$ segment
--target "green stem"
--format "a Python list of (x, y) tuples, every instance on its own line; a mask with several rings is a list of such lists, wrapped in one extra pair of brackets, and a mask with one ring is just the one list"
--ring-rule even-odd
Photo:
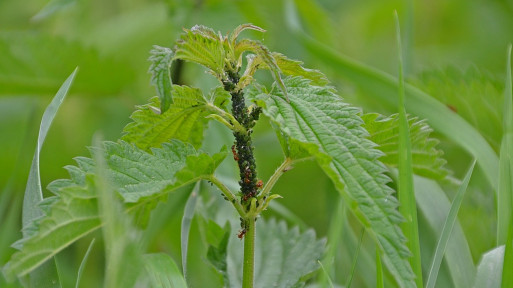
[(230, 202), (231, 202), (241, 217), (245, 217), (246, 213), (243, 208), (239, 201), (238, 202), (235, 196), (219, 179), (214, 176), (211, 176), (208, 180), (219, 188), (223, 194), (228, 200)]
[(246, 227), (245, 225), (246, 232), (244, 240), (244, 250), (243, 273), (243, 279), (242, 288), (253, 288), (254, 284), (254, 270), (255, 244), (256, 226), (254, 217), (248, 217), (245, 221)]
[(280, 177), (287, 171), (290, 169), (294, 161), (290, 158), (286, 158), (269, 179), (265, 185), (261, 193), (258, 197), (259, 200), (269, 195), (271, 190)]

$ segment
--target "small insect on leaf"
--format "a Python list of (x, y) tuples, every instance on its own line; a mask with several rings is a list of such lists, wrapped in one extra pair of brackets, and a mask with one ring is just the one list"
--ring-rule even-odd
[(239, 161), (239, 158), (237, 153), (235, 149), (235, 145), (232, 145), (231, 149), (233, 156), (233, 157), (235, 161)]
[(259, 180), (258, 180), (256, 185), (258, 189), (261, 189), (262, 188), (264, 183), (263, 182), (260, 178)]

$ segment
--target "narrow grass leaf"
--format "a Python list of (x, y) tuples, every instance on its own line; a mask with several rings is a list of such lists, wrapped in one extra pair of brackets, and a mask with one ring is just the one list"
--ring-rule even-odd
[[(43, 199), (40, 176), (39, 163), (41, 150), (49, 130), (58, 110), (69, 90), (76, 74), (77, 70), (76, 68), (62, 85), (53, 99), (45, 110), (41, 121), (37, 144), (27, 182), (23, 203), (22, 218), (23, 236), (26, 237), (30, 236), (30, 231), (28, 228), (33, 221), (44, 214), (39, 208), (39, 204)], [(60, 282), (54, 261), (47, 261), (41, 269), (32, 272), (30, 276), (31, 281), (37, 281), (41, 285), (48, 285), (48, 287), (60, 287)]]
[(383, 271), (380, 253), (378, 247), (376, 247), (376, 255), (375, 259), (376, 265), (376, 287), (379, 288), (384, 288), (384, 282)]
[[(511, 61), (512, 45), (510, 44), (508, 48), (507, 67), (507, 74), (504, 106), (505, 104), (504, 121), (504, 133), (502, 142), (500, 158), (501, 169), (499, 175), (499, 200), (498, 207), (503, 211), (499, 210), (499, 216), (505, 217), (509, 216), (508, 218), (498, 219), (498, 230), (507, 229), (507, 237), (505, 243), (505, 248), (501, 288), (513, 288), (513, 262), (513, 91), (511, 67)], [(499, 237), (503, 237), (503, 231), (498, 232), (498, 241), (503, 241)]]
[(89, 256), (95, 242), (95, 239), (93, 239), (88, 247), (88, 248), (83, 258), (79, 267), (75, 288), (79, 288), (81, 277), (82, 279), (82, 274), (84, 270)]
[(405, 236), (408, 240), (407, 245), (412, 254), (410, 261), (415, 277), (416, 286), (420, 288), (423, 287), (420, 247), (418, 230), (417, 211), (414, 188), (413, 179), (412, 158), (411, 145), (408, 121), (405, 108), (406, 98), (405, 94), (403, 64), (403, 53), (401, 45), (401, 39), (400, 26), (397, 11), (395, 11), (396, 40), (398, 53), (399, 71), (399, 85), (398, 89), (399, 99), (398, 103), (399, 117), (398, 123), (399, 127), (398, 166), (399, 173), (398, 186), (398, 190), (399, 210), (406, 221), (401, 224), (401, 227)]
[(503, 264), (505, 248), (504, 245), (492, 249), (494, 250), (489, 251), (483, 255), (478, 266), (477, 271), (475, 282), (473, 286), (475, 288), (480, 288), (484, 287), (489, 288), (501, 288), (501, 280), (503, 272)]
[(333, 271), (336, 271), (337, 266), (335, 268), (336, 260), (335, 262), (337, 252), (340, 247), (344, 245), (342, 240), (342, 236), (345, 230), (349, 228), (346, 224), (347, 222), (347, 216), (346, 207), (344, 204), (342, 197), (339, 195), (333, 199), (336, 203), (336, 208), (333, 214), (330, 218), (330, 224), (328, 232), (328, 237), (327, 248), (322, 262), (325, 263), (323, 266), (325, 273), (320, 275), (320, 283), (325, 284), (329, 279), (323, 275), (327, 274), (328, 278), (331, 274), (333, 277)]
[(503, 135), (501, 145), (499, 164), (500, 165), (499, 176), (499, 185), (497, 203), (498, 214), (497, 225), (497, 245), (505, 245), (507, 240), (509, 227), (513, 224), (511, 220), (513, 212), (513, 101), (511, 65), (511, 44), (508, 49), (507, 62), (507, 66), (504, 96), (503, 131)]
[(327, 280), (328, 282), (328, 286), (326, 286), (330, 288), (334, 288), (334, 287), (333, 283), (329, 274), (324, 267), (321, 261), (318, 261), (318, 262), (320, 266), (324, 276)]
[(443, 227), (430, 268), (426, 285), (427, 288), (434, 288), (442, 260), (446, 250), (454, 226), (456, 222), (459, 209), (463, 200), (464, 195), (467, 189), (476, 161), (474, 160), (469, 169), (455, 197), (454, 198), (446, 220)]
[(170, 288), (188, 288), (184, 278), (175, 262), (169, 255), (162, 253), (157, 253), (155, 254), (149, 254), (143, 255), (143, 261), (150, 283), (149, 287)]
[[(458, 115), (452, 112), (448, 107), (426, 93), (411, 85), (405, 83), (405, 91), (408, 101), (406, 108), (409, 112), (427, 120), (432, 127), (465, 149), (476, 158), (481, 169), (492, 187), (497, 188), (498, 178), (496, 172), (499, 168), (498, 157), (492, 148), (478, 131)], [(382, 103), (397, 107), (398, 102), (397, 91), (399, 84), (397, 78), (375, 68), (366, 65), (348, 57), (327, 47), (309, 36), (302, 30), (293, 1), (287, 1), (286, 10), (286, 23), (291, 32), (315, 58), (333, 68), (342, 76), (348, 79)]]
[[(419, 210), (423, 215), (426, 220), (428, 226), (433, 234), (432, 239), (440, 239), (442, 234), (444, 224), (449, 217), (449, 212), (451, 208), (451, 203), (442, 189), (436, 181), (416, 176), (414, 179), (417, 203)], [(471, 287), (475, 277), (476, 270), (467, 239), (456, 217), (452, 233), (448, 240), (447, 246), (444, 257), (454, 287)]]
[(351, 266), (351, 272), (349, 276), (349, 278), (347, 282), (346, 287), (350, 288), (352, 283), (352, 282), (355, 272), (358, 259), (360, 250), (363, 242), (363, 238), (365, 233), (365, 228), (362, 228), (362, 229), (358, 244), (357, 249), (353, 257), (353, 262)]
[(194, 216), (199, 192), (200, 182), (198, 182), (193, 190), (190, 194), (189, 198), (186, 203), (184, 213), (182, 218), (181, 227), (181, 253), (182, 269), (184, 278), (187, 279), (187, 259), (188, 251), (189, 237), (192, 220)]

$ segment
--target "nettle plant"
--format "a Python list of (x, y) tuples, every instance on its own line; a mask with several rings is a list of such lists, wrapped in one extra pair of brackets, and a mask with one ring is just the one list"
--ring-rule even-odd
[[(388, 174), (398, 166), (399, 116), (386, 117), (376, 114), (362, 114), (361, 110), (345, 103), (321, 72), (302, 67), (302, 63), (270, 50), (259, 41), (239, 38), (240, 33), (247, 29), (266, 32), (257, 26), (245, 23), (226, 36), (204, 26), (195, 26), (184, 30), (174, 49), (155, 46), (151, 53), (151, 81), (156, 87), (158, 96), (134, 112), (122, 138), (116, 142), (97, 142), (91, 150), (92, 158), (76, 157), (77, 166), (67, 166), (71, 179), (53, 181), (48, 188), (55, 196), (44, 199), (38, 206), (42, 212), (31, 217), (24, 227), (24, 237), (13, 245), (18, 249), (4, 269), (4, 274), (11, 278), (33, 276), (59, 252), (72, 243), (98, 229), (102, 228), (107, 248), (105, 282), (106, 287), (127, 287), (143, 283), (153, 287), (176, 269), (170, 257), (162, 254), (145, 254), (137, 249), (137, 234), (142, 232), (157, 204), (182, 187), (204, 180), (214, 185), (237, 212), (240, 230), (236, 233), (227, 226), (223, 238), (209, 248), (207, 258), (221, 274), (226, 287), (301, 287), (318, 269), (325, 247), (325, 240), (317, 240), (311, 230), (301, 233), (296, 229), (288, 230), (282, 222), (257, 220), (272, 200), (281, 197), (272, 190), (280, 177), (298, 162), (315, 161), (333, 182), (347, 206), (361, 222), (376, 244), (378, 255), (400, 286), (407, 287), (415, 286), (409, 250), (399, 224), (404, 223)], [(425, 123), (414, 118), (408, 119), (412, 148), (413, 170), (418, 174), (437, 179), (447, 176), (440, 151), (435, 148), (437, 141), (428, 138), (431, 131)], [(258, 178), (251, 132), (263, 113), (275, 131), (284, 155), (283, 162), (268, 180)], [(178, 59), (200, 64), (219, 81), (207, 96), (198, 88), (171, 84), (170, 70), (172, 62)], [(211, 155), (199, 150), (209, 120), (219, 121), (234, 134), (234, 144)], [(239, 170), (238, 191), (232, 190), (216, 176), (216, 169), (227, 158), (232, 158)], [(227, 259), (227, 247), (230, 237), (244, 240), (243, 256), (237, 268), (231, 269)], [(258, 69), (268, 70), (275, 80), (270, 88), (253, 78)], [(261, 257), (255, 257), (255, 241), (264, 241), (259, 246)], [(265, 238), (256, 236), (256, 226), (261, 226)], [(255, 261), (268, 263), (255, 269)], [(123, 260), (130, 256), (131, 264)]]

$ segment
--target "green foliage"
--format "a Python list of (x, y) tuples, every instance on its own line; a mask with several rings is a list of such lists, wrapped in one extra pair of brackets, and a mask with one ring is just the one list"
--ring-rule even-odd
[[(442, 157), (444, 152), (436, 147), (439, 142), (437, 139), (429, 137), (433, 130), (426, 122), (415, 117), (410, 116), (408, 119), (410, 138), (412, 149), (412, 164), (413, 172), (417, 175), (437, 180), (444, 180), (450, 172), (445, 168), (446, 160)], [(374, 113), (362, 114), (362, 119), (365, 123), (365, 127), (370, 135), (369, 139), (378, 145), (377, 148), (385, 154), (379, 159), (385, 164), (392, 167), (398, 167), (398, 141), (399, 137), (398, 128), (398, 114), (387, 117)]]
[(156, 87), (157, 91), (161, 104), (160, 109), (162, 113), (166, 112), (169, 108), (169, 106), (173, 103), (173, 99), (171, 93), (171, 89), (172, 83), (170, 70), (171, 68), (173, 53), (171, 49), (165, 47), (155, 46), (150, 52), (151, 55), (149, 59), (152, 63), (149, 69), (152, 75), (151, 79), (151, 83)]
[(408, 286), (413, 284), (413, 275), (407, 259), (409, 252), (404, 244), (405, 240), (397, 225), (401, 222), (402, 218), (396, 210), (397, 202), (390, 189), (386, 184), (390, 180), (384, 175), (385, 169), (377, 159), (381, 154), (375, 147), (373, 143), (364, 137), (368, 134), (362, 126), (363, 122), (358, 115), (359, 110), (344, 103), (331, 87), (312, 86), (309, 80), (298, 77), (285, 78), (285, 85), (289, 94), (290, 104), (282, 93), (274, 89), (267, 93), (251, 92), (249, 97), (255, 101), (264, 108), (264, 112), (280, 129), (288, 137), (297, 141), (294, 143), (299, 145), (315, 157), (322, 168), (335, 184), (338, 191), (343, 195), (349, 206), (362, 222), (376, 238), (384, 255), (385, 262), (400, 284)]
[[(165, 195), (185, 185), (210, 177), (214, 171), (226, 155), (226, 151), (210, 156), (204, 153), (198, 152), (191, 146), (176, 140), (169, 143), (163, 144), (161, 148), (154, 148), (151, 153), (145, 152), (126, 142), (105, 142), (101, 150), (93, 149), (105, 158), (105, 166), (102, 170), (102, 176), (108, 184), (120, 196), (128, 211), (136, 213), (137, 223), (144, 225), (149, 220), (149, 214), (159, 200), (163, 200)], [(22, 276), (31, 271), (36, 267), (72, 243), (103, 225), (98, 208), (98, 192), (96, 188), (96, 162), (89, 158), (77, 157), (76, 161), (78, 166), (67, 166), (71, 179), (53, 181), (47, 188), (57, 196), (46, 198), (40, 205), (46, 215), (35, 220), (27, 229), (27, 236), (16, 243), (16, 247), (22, 250), (14, 255), (9, 265), (4, 269), (5, 273), (11, 277), (15, 275)]]
[(210, 28), (201, 25), (197, 25), (189, 29), (184, 29), (185, 32), (177, 43), (174, 59), (180, 59), (200, 64), (208, 68), (213, 75), (221, 79), (224, 73), (225, 61), (226, 55), (222, 40), (216, 32)]

